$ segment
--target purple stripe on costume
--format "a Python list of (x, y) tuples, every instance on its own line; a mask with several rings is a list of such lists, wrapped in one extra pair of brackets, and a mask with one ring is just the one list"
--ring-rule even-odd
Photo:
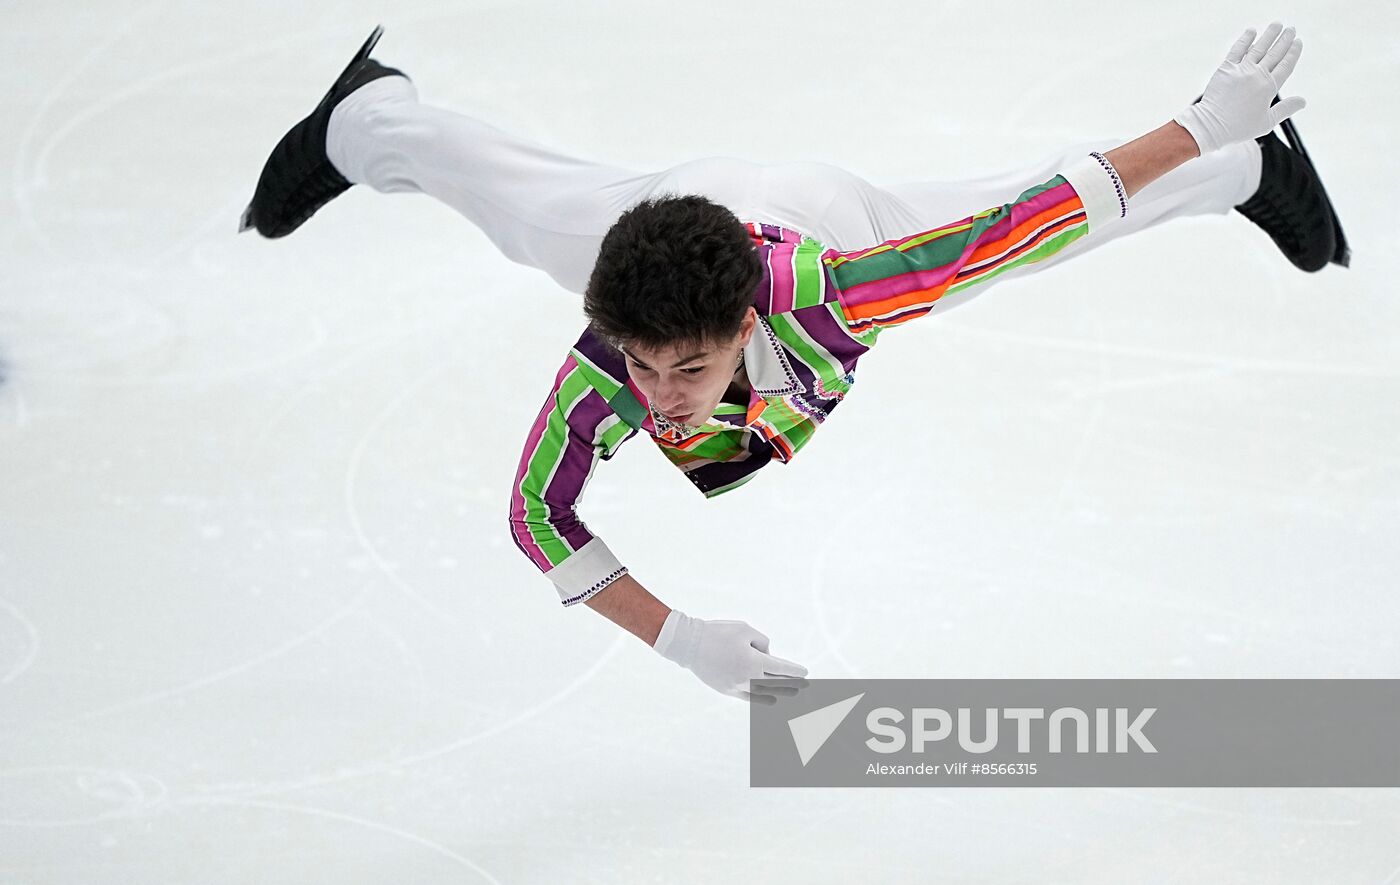
[(857, 360), (870, 349), (851, 338), (848, 325), (834, 314), (830, 305), (822, 304), (795, 311), (791, 315), (791, 319), (802, 327), (804, 331), (838, 360), (847, 372), (854, 370)]
[(561, 460), (543, 492), (542, 496), (550, 511), (550, 520), (572, 549), (577, 550), (591, 539), (591, 535), (573, 512), (571, 505), (579, 498), (596, 454), (591, 442), (596, 436), (598, 426), (613, 413), (607, 403), (596, 390), (591, 389), (568, 413), (568, 423), (572, 429)]
[(755, 288), (753, 300), (753, 305), (758, 315), (766, 317), (772, 313), (771, 306), (773, 294), (773, 284), (767, 258), (767, 245), (759, 248), (759, 257), (762, 270), (760, 278)]
[(591, 327), (586, 330), (574, 347), (580, 353), (601, 370), (619, 382), (628, 377), (625, 360), (622, 354), (593, 332)]
[(756, 434), (750, 434), (747, 447), (749, 453), (740, 460), (709, 463), (685, 472), (686, 476), (704, 493), (730, 484), (762, 468), (773, 460), (774, 447), (767, 441), (762, 439)]

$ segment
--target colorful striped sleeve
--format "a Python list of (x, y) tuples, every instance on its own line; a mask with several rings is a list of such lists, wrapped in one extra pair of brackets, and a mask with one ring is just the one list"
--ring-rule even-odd
[(1098, 232), (1126, 216), (1127, 204), (1116, 171), (1102, 155), (1091, 154), (1044, 183), (1028, 189), (1011, 202), (946, 225), (856, 251), (825, 250), (821, 256), (848, 324), (854, 333), (871, 333), (915, 319), (952, 302), (939, 300), (989, 282), (1005, 272), (1050, 257), (1091, 232)]
[(564, 606), (586, 601), (627, 571), (602, 541), (593, 535), (577, 514), (576, 505), (599, 459), (607, 460), (634, 433), (618, 416), (590, 381), (583, 367), (571, 352), (556, 376), (554, 385), (527, 437), (512, 488), (509, 519), (514, 544), (555, 584)]

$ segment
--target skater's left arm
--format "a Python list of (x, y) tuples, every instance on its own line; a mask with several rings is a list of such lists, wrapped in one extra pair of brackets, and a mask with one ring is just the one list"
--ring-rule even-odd
[(909, 321), (952, 303), (944, 298), (975, 287), (1017, 267), (1047, 259), (1086, 235), (1101, 234), (1128, 216), (1131, 198), (1152, 182), (1199, 155), (1263, 135), (1305, 105), (1302, 98), (1292, 97), (1270, 104), (1302, 53), (1292, 30), (1273, 23), (1257, 41), (1251, 29), (1237, 41), (1208, 84), (1202, 98), (1166, 124), (1105, 154), (1091, 153), (1046, 182), (1026, 190), (1013, 201), (943, 226), (860, 250), (822, 252), (822, 261), (850, 329), (873, 336), (884, 328)]
[(1127, 204), (1117, 172), (1103, 155), (1092, 153), (1049, 180), (1024, 191), (1012, 201), (943, 226), (860, 250), (822, 252), (821, 260), (847, 325), (869, 344), (881, 330), (913, 320), (964, 299), (956, 297), (1011, 270), (1046, 259), (1093, 231), (1105, 230), (1126, 216)]

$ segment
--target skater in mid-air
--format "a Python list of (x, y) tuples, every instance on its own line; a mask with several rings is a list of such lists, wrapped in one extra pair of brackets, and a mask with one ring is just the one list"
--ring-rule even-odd
[(567, 289), (582, 294), (587, 327), (566, 357), (526, 439), (509, 501), (509, 529), (517, 546), (555, 585), (565, 606), (585, 603), (724, 694), (770, 704), (785, 688), (750, 686), (749, 680), (806, 676), (806, 667), (769, 653), (769, 638), (743, 622), (691, 618), (651, 595), (579, 517), (575, 508), (595, 468), (640, 431), (708, 498), (739, 487), (772, 461), (790, 462), (852, 389), (857, 363), (885, 329), (962, 304), (996, 280), (1036, 271), (1114, 239), (1176, 217), (1237, 211), (1262, 229), (1293, 264), (1308, 273), (1350, 260), (1342, 229), (1289, 117), (1305, 105), (1300, 97), (1277, 97), (1302, 52), (1293, 30), (1277, 24), (1241, 35), (1196, 101), (1160, 127), (1132, 141), (1076, 146), (1030, 169), (978, 180), (876, 186), (836, 167), (814, 163), (760, 164), (725, 158), (699, 159), (657, 172), (643, 172), (577, 159), (456, 113), (422, 104), (406, 75), (369, 57), (382, 31), (377, 28), (312, 113), (287, 132), (266, 162), (241, 228), (284, 237), (353, 183), (384, 192), (420, 192), (444, 202), (476, 224), (508, 259), (541, 269)]

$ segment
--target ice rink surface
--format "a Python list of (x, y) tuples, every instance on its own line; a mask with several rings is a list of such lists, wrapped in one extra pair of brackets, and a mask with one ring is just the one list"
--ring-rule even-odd
[[(0, 219), (0, 883), (847, 883), (1400, 882), (1400, 791), (1373, 789), (756, 790), (748, 788), (747, 713), (584, 607), (569, 608), (509, 541), (505, 513), (519, 446), (581, 321), (578, 300), (537, 271), (509, 263), (467, 222), (426, 198), (352, 190), (285, 241), (233, 233), (269, 148), (312, 105), (376, 21), (388, 28), (376, 56), (411, 73), (424, 99), (594, 158), (652, 170), (707, 155), (834, 162), (875, 181), (970, 178), (1024, 165), (1087, 137), (1142, 134), (1196, 96), (1239, 31), (1277, 18), (1296, 25), (1308, 48), (1287, 90), (1310, 101), (1296, 119), (1352, 239), (1354, 268), (1303, 275), (1239, 214), (1173, 222), (1030, 277), (1001, 283), (955, 311), (884, 334), (848, 401), (791, 466), (771, 466), (741, 492), (705, 502), (643, 437), (597, 471), (580, 512), (659, 598), (697, 617), (746, 619), (819, 677), (1395, 677), (1400, 674), (1400, 310), (1394, 145), (1400, 142), (1400, 13), (1389, 3), (790, 4), (544, 3), (21, 3), (9, 5), (3, 34)], [(835, 497), (812, 481), (834, 472), (852, 479)]]

